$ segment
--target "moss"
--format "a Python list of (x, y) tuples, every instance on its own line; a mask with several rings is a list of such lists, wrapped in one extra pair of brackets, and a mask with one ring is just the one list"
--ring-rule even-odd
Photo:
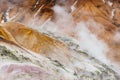
[(37, 61), (33, 62), (35, 64), (41, 67), (45, 67), (41, 64), (39, 64), (40, 62), (36, 60)]
[(12, 51), (8, 49), (4, 46), (1, 46), (0, 44), (0, 55), (2, 59), (13, 60), (23, 63), (21, 62), (29, 62), (37, 65), (41, 67), (43, 67), (40, 63), (39, 65), (39, 61), (35, 60), (36, 61), (32, 61), (29, 57), (24, 57), (26, 56), (22, 55), (17, 56), (18, 53), (19, 55), (18, 51)]
[(77, 74), (78, 73), (74, 72), (74, 75), (77, 76)]
[(64, 68), (64, 64), (63, 66), (58, 60), (52, 60), (54, 61), (54, 65), (55, 65), (62, 68), (66, 71), (68, 71)]
[(58, 66), (63, 67), (63, 66), (59, 61), (55, 60), (53, 61), (57, 64), (54, 65)]
[(23, 61), (32, 62), (29, 58), (25, 57), (22, 55), (20, 55), (19, 58)]
[(15, 53), (9, 50), (5, 47), (4, 46), (0, 46), (0, 55), (4, 57), (8, 57), (14, 60), (19, 61), (19, 58), (15, 55), (13, 54)]

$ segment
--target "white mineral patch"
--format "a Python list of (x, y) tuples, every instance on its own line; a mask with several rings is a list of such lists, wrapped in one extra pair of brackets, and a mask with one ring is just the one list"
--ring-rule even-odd
[(111, 14), (111, 18), (112, 20), (115, 14), (115, 9), (112, 9)]
[(76, 9), (75, 6), (76, 5), (78, 1), (75, 1), (73, 5), (71, 7), (71, 12), (72, 12)]
[(108, 1), (109, 6), (112, 6), (114, 4), (110, 1)]

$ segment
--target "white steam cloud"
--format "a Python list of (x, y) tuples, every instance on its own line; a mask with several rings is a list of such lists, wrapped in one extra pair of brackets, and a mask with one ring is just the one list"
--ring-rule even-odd
[(90, 31), (87, 27), (86, 24), (87, 23), (81, 22), (80, 23), (79, 22), (77, 26), (78, 34), (80, 39), (79, 40), (79, 44), (82, 50), (86, 50), (84, 51), (86, 52), (90, 55), (100, 60), (105, 63), (108, 63), (107, 58), (106, 60), (105, 54), (108, 50), (108, 48), (106, 44), (101, 40), (99, 40), (99, 39), (96, 35), (91, 32)]
[(40, 25), (40, 29), (44, 30), (45, 31), (49, 31), (57, 34), (61, 34), (61, 35), (66, 33), (66, 35), (69, 34), (73, 33), (74, 31), (75, 33), (74, 23), (73, 19), (71, 15), (68, 15), (70, 14), (66, 12), (64, 8), (59, 6), (60, 5), (57, 5), (53, 7), (53, 9), (55, 13), (55, 17), (54, 21), (49, 20), (46, 24), (43, 24), (45, 25), (41, 27)]
[(99, 28), (100, 28), (102, 32), (103, 31), (105, 30), (101, 27), (103, 26), (99, 24), (99, 25), (91, 19), (92, 20), (88, 20), (88, 22), (80, 21), (82, 22), (77, 23), (77, 24), (76, 26), (72, 16), (68, 13), (67, 12), (64, 8), (58, 5), (57, 5), (53, 7), (53, 11), (54, 10), (56, 15), (55, 16), (55, 20), (52, 21), (50, 20), (45, 24), (42, 27), (42, 29), (40, 25), (40, 29), (45, 30), (43, 31), (48, 31), (53, 33), (56, 34), (63, 36), (63, 34), (67, 36), (71, 37), (71, 34), (75, 34), (78, 38), (78, 41), (80, 46), (82, 50), (86, 52), (90, 55), (96, 58), (105, 63), (108, 63), (109, 60), (106, 59), (105, 55), (109, 49), (105, 43), (96, 36), (101, 33), (100, 32), (99, 30), (98, 34), (94, 34), (88, 29), (88, 25), (91, 25), (90, 24), (91, 22), (94, 24), (91, 24), (92, 25), (96, 26), (97, 24), (97, 27), (92, 27), (95, 29), (95, 30)]

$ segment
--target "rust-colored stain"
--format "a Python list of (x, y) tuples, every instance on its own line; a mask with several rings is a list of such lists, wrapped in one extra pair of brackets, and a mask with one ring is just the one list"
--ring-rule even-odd
[[(41, 33), (36, 31), (36, 30), (31, 29), (21, 24), (12, 22), (10, 23), (1, 24), (0, 29), (0, 33), (2, 34), (0, 34), (4, 39), (9, 40), (15, 43), (28, 49), (38, 53), (47, 55), (49, 53), (57, 53), (58, 50), (59, 51), (61, 49), (65, 50), (69, 52), (67, 49), (67, 47), (61, 42), (45, 35)], [(56, 51), (54, 51), (55, 49)]]

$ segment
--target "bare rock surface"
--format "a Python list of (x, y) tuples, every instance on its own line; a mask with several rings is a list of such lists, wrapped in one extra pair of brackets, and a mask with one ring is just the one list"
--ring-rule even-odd
[(118, 0), (0, 0), (0, 80), (58, 80), (120, 80), (119, 76), (120, 74), (120, 28), (119, 30), (120, 22), (120, 11), (119, 7), (120, 1)]

